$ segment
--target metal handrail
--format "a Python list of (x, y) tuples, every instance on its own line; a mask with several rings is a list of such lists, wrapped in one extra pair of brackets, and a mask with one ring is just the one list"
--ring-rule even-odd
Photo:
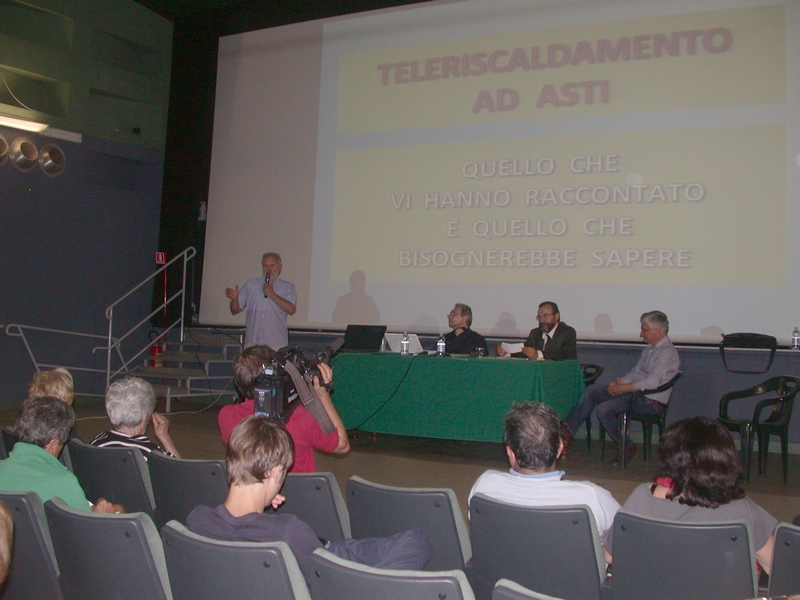
[[(186, 290), (187, 264), (196, 254), (196, 249), (190, 246), (107, 307), (105, 313), (109, 323), (108, 327), (107, 346), (102, 349), (107, 350), (106, 387), (110, 385), (111, 379), (122, 372), (127, 370), (129, 365), (150, 349), (151, 344), (148, 344), (127, 361), (122, 360), (121, 366), (112, 372), (112, 354), (115, 349), (121, 357), (120, 348), (121, 342), (127, 338), (160, 311), (165, 308), (176, 299), (180, 297), (180, 317), (167, 326), (166, 324), (160, 337), (164, 336), (171, 330), (180, 324), (180, 342), (184, 341), (185, 298)], [(183, 260), (182, 284), (179, 290), (126, 332), (116, 337), (113, 336), (113, 326), (114, 310), (119, 304), (167, 269), (178, 260)]]
[[(37, 361), (30, 343), (26, 334), (26, 330), (72, 336), (84, 338), (106, 340), (107, 336), (58, 329), (33, 326), (15, 323), (6, 324), (5, 331), (7, 335), (21, 338), (28, 354), (32, 362), (37, 373), (41, 372), (42, 368), (48, 369), (52, 368), (61, 367), (74, 371), (97, 373), (106, 373), (105, 369), (85, 367), (73, 365), (54, 364)], [(116, 348), (120, 361), (124, 360), (121, 353), (118, 344)], [(106, 350), (105, 346), (93, 348), (93, 351), (102, 350)]]

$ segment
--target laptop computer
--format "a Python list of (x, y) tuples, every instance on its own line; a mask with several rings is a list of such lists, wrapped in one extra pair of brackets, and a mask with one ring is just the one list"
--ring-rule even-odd
[[(401, 333), (386, 333), (384, 337), (385, 343), (382, 347), (382, 351), (400, 353), (400, 345), (403, 334)], [(409, 342), (409, 354), (419, 354), (423, 352), (421, 344), (417, 334), (410, 333), (408, 334)]]
[(384, 335), (388, 327), (379, 325), (357, 325), (349, 324), (346, 329), (344, 339), (344, 343), (340, 349), (343, 352), (376, 352), (380, 351)]

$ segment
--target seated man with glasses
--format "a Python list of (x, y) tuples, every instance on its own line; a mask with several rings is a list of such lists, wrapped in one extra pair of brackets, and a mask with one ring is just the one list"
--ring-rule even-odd
[[(560, 360), (577, 359), (576, 334), (575, 329), (560, 321), (560, 315), (557, 303), (550, 301), (539, 304), (537, 318), (539, 326), (531, 331), (524, 343), (522, 352), (512, 354), (509, 356), (536, 360)], [(508, 355), (502, 345), (497, 345), (496, 351), (498, 358)]]

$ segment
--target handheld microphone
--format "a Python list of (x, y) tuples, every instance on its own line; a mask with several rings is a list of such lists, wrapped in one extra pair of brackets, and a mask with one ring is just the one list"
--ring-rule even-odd
[[(268, 271), (265, 275), (265, 285), (267, 285), (270, 283), (271, 277), (269, 272)], [(268, 298), (267, 294), (265, 292), (263, 297)]]

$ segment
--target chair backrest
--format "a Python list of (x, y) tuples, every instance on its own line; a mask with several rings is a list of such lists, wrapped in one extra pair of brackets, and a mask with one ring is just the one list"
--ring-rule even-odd
[(171, 457), (152, 451), (147, 464), (152, 486), (156, 509), (156, 524), (159, 529), (170, 520), (176, 520), (184, 524), (188, 515), (198, 504), (214, 507), (224, 502), (228, 493), (227, 471), (223, 460), (190, 460)]
[(724, 523), (680, 523), (651, 519), (620, 511), (616, 515), (613, 527), (613, 577), (612, 584), (614, 600), (640, 599), (661, 600), (680, 598), (684, 600), (733, 600), (757, 597), (754, 555), (747, 525), (743, 520)]
[(492, 600), (560, 600), (552, 596), (538, 593), (523, 587), (515, 582), (504, 578), (498, 581), (492, 593)]
[(292, 552), (284, 542), (264, 543), (218, 541), (195, 534), (177, 521), (172, 520), (161, 529), (167, 566), (175, 600), (217, 600), (223, 598), (268, 598), (272, 600), (310, 600), (310, 596), (302, 573)]
[(7, 581), (0, 595), (0, 600), (26, 600), (33, 598), (44, 600), (62, 600), (63, 596), (59, 581), (59, 571), (42, 501), (35, 492), (0, 492), (0, 499), (8, 508), (12, 515), (14, 523), (14, 540), (12, 557)]
[(159, 600), (172, 600), (172, 595), (161, 540), (151, 518), (144, 513), (112, 514), (91, 513), (72, 509), (59, 498), (54, 498), (45, 503), (45, 511), (61, 573), (61, 584), (65, 597), (86, 600), (105, 600), (112, 598)]
[(593, 384), (594, 384), (604, 371), (604, 366), (594, 364), (582, 363), (581, 366), (582, 375), (585, 386), (588, 387)]
[(464, 518), (454, 492), (450, 489), (392, 487), (369, 482), (354, 475), (346, 484), (352, 536), (358, 539), (370, 537), (386, 537), (405, 530), (419, 528), (427, 533), (433, 543), (433, 552), (425, 570), (432, 571), (463, 569), (472, 556), (471, 546)]
[(497, 581), (502, 578), (510, 579), (534, 591), (571, 600), (599, 599), (602, 581), (605, 575), (605, 565), (596, 524), (592, 511), (587, 506), (529, 507), (516, 505), (493, 499), (481, 493), (473, 495), (470, 504), (470, 515), (473, 550), (473, 582), (477, 598), (489, 598)]
[(281, 493), (287, 499), (275, 512), (295, 515), (312, 527), (317, 537), (333, 542), (351, 537), (350, 518), (339, 486), (333, 473), (320, 472), (299, 474), (289, 473), (286, 478)]
[(665, 391), (671, 389), (682, 376), (684, 372), (678, 371), (670, 380), (658, 387), (653, 389), (643, 390), (639, 390), (634, 393), (634, 395), (639, 396), (647, 396)]
[(473, 600), (474, 596), (464, 573), (459, 570), (452, 570), (435, 572), (379, 569), (359, 564), (339, 557), (323, 549), (316, 549), (310, 560), (310, 580), (309, 585), (313, 600), (341, 600), (364, 599), (411, 600), (445, 599), (450, 600)]
[(775, 531), (775, 540), (769, 584), (769, 597), (786, 596), (800, 593), (800, 527), (786, 523), (780, 523)]
[(143, 512), (154, 518), (155, 502), (147, 464), (140, 450), (132, 448), (103, 448), (91, 446), (77, 439), (71, 439), (68, 444), (73, 471), (90, 501), (95, 502), (101, 497), (111, 502), (123, 505), (127, 512)]

